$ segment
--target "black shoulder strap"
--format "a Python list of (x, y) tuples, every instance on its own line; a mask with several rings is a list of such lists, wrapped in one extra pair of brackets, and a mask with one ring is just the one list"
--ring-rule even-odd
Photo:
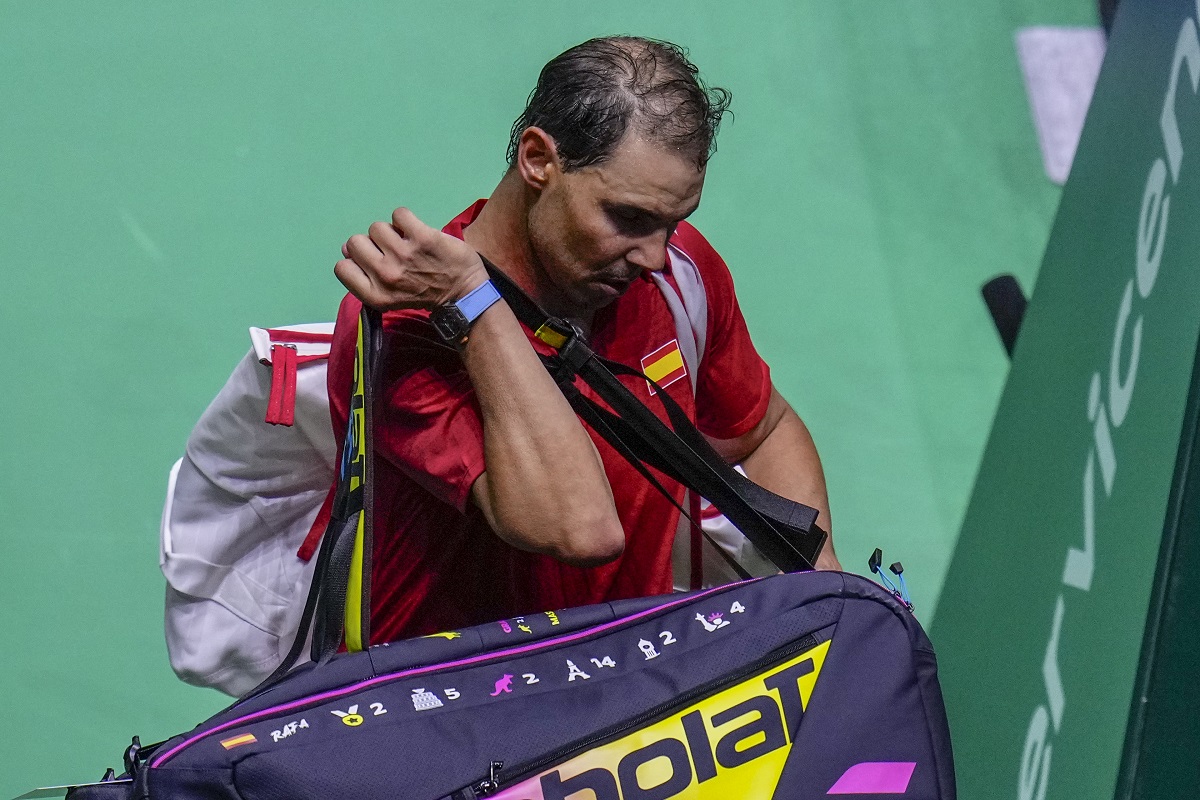
[(703, 528), (700, 520), (694, 519), (691, 513), (661, 483), (650, 470), (646, 464), (654, 464), (653, 458), (644, 460), (631, 450), (622, 434), (617, 432), (627, 426), (625, 421), (597, 403), (583, 396), (573, 384), (558, 384), (579, 417), (606, 440), (657, 490), (672, 503), (691, 524), (697, 527), (732, 571), (744, 581), (753, 576)]
[[(613, 410), (609, 413), (577, 392), (565, 391), (568, 399), (585, 420), (601, 416), (606, 424), (594, 429), (629, 460), (631, 455), (665, 473), (712, 502), (766, 557), (786, 572), (811, 569), (828, 535), (816, 525), (817, 511), (806, 505), (781, 497), (752, 482), (723, 460), (688, 418), (685, 412), (653, 381), (634, 368), (596, 356), (580, 332), (565, 321), (547, 315), (497, 267), (485, 258), (484, 263), (494, 284), (519, 319), (532, 330), (539, 339), (556, 349), (557, 355), (543, 359), (560, 386), (572, 385), (577, 375)], [(616, 375), (632, 376), (653, 386), (671, 424), (667, 425), (624, 386)], [(588, 404), (596, 407), (581, 411)]]

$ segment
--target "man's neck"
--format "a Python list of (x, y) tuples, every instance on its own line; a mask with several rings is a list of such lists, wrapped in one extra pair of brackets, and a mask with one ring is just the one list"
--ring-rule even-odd
[[(524, 184), (515, 172), (510, 171), (502, 179), (477, 217), (463, 232), (464, 240), (497, 266), (540, 306), (549, 313), (563, 315), (557, 305), (530, 244), (528, 233), (528, 210), (530, 199)], [(584, 330), (590, 327), (591, 319), (578, 319), (568, 313), (567, 316)]]
[(535, 263), (526, 232), (526, 207), (519, 182), (513, 181), (510, 173), (501, 180), (476, 218), (463, 232), (463, 239), (480, 253), (499, 267), (528, 294), (536, 300), (538, 294), (535, 277)]

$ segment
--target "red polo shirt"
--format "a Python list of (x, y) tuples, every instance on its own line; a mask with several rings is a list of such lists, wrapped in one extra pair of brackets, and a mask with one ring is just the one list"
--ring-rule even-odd
[[(446, 347), (428, 321), (428, 312), (405, 310), (384, 314), (385, 345), (376, 396), (382, 401), (375, 419), (375, 520), (372, 586), (372, 642), (377, 643), (458, 628), (512, 616), (617, 599), (668, 593), (672, 590), (671, 548), (680, 512), (592, 430), (588, 430), (602, 458), (626, 538), (624, 554), (609, 564), (584, 569), (514, 548), (497, 537), (470, 499), (470, 487), (485, 469), (481, 415), (470, 380), (455, 350)], [(667, 390), (705, 434), (725, 440), (751, 431), (766, 411), (771, 387), (768, 369), (753, 347), (725, 263), (695, 228), (683, 222), (671, 241), (698, 266), (708, 299), (707, 339), (695, 396), (689, 379), (679, 370), (667, 375)], [(605, 358), (638, 367), (677, 337), (663, 294), (648, 276), (642, 276), (620, 298), (596, 314), (589, 344)], [(327, 375), (333, 424), (340, 443), (346, 428), (360, 302), (348, 294), (339, 310)], [(443, 229), (459, 238), (484, 205), (480, 200)], [(621, 379), (660, 416), (666, 416), (644, 380)], [(681, 499), (683, 487), (660, 475), (661, 483)], [(535, 350), (551, 352), (527, 330)]]

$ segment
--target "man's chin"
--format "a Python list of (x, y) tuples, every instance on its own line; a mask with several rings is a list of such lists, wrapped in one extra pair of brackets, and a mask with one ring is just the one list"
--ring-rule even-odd
[(570, 318), (589, 317), (596, 312), (612, 303), (620, 297), (628, 287), (620, 288), (609, 284), (593, 283), (580, 287), (566, 299), (569, 308), (564, 308), (561, 315)]

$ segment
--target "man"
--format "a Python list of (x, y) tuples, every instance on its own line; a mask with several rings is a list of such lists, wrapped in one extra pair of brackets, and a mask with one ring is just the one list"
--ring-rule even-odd
[[(663, 388), (686, 409), (722, 455), (768, 489), (818, 508), (823, 527), (829, 528), (827, 497), (819, 459), (805, 425), (775, 390), (750, 340), (724, 263), (686, 219), (700, 202), (707, 161), (730, 96), (723, 90), (706, 88), (680, 48), (663, 42), (619, 37), (593, 40), (568, 50), (546, 65), (510, 140), (508, 170), (488, 200), (478, 202), (438, 233), (404, 208), (347, 241), (334, 272), (351, 292), (340, 309), (328, 376), (336, 428), (344, 432), (359, 301), (393, 312), (385, 316), (386, 340), (376, 426), (376, 533), (372, 590), (373, 640), (384, 641), (555, 608), (672, 591), (672, 552), (680, 511), (579, 420), (537, 357), (551, 350), (533, 337), (491, 287), (479, 253), (497, 265), (548, 313), (574, 321), (600, 355), (634, 365), (678, 338), (663, 294), (650, 278), (686, 258), (697, 265), (707, 297), (707, 343), (695, 382), (677, 379)], [(430, 310), (452, 303), (472, 320), (448, 342), (430, 325)], [(660, 413), (643, 380), (626, 383)], [(830, 543), (817, 566), (839, 568)], [(682, 503), (684, 488), (663, 479)]]

